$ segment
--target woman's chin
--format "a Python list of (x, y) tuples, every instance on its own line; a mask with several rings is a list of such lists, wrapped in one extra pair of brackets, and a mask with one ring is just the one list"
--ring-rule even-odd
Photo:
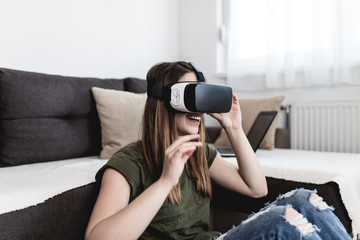
[(187, 135), (198, 134), (199, 133), (199, 129), (198, 128), (194, 129), (196, 128), (192, 129), (187, 129), (184, 131), (180, 131), (180, 134), (183, 135)]

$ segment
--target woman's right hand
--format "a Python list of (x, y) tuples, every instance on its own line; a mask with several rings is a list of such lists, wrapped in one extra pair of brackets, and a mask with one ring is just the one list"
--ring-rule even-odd
[(168, 181), (172, 186), (176, 186), (182, 173), (184, 169), (184, 166), (186, 162), (196, 149), (197, 148), (202, 146), (202, 142), (194, 141), (200, 139), (200, 134), (194, 134), (192, 135), (186, 135), (180, 137), (176, 140), (166, 149), (164, 158), (163, 169), (161, 177), (164, 180)]
[(148, 226), (163, 204), (172, 188), (177, 184), (182, 173), (186, 162), (196, 149), (202, 146), (202, 143), (198, 141), (200, 136), (196, 134), (182, 136), (175, 140), (165, 151), (162, 175), (158, 181), (156, 181), (131, 202), (129, 202), (131, 192), (131, 188), (126, 178), (120, 173), (110, 168), (106, 169), (102, 181), (101, 187), (86, 233), (86, 239), (109, 239), (115, 235), (119, 239), (138, 239)]

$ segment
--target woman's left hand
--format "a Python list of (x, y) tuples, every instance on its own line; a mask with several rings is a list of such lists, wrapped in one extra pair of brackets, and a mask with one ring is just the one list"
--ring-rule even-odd
[(229, 129), (229, 128), (233, 129), (237, 129), (242, 128), (241, 121), (242, 123), (242, 119), (241, 112), (239, 102), (237, 97), (233, 92), (232, 97), (232, 106), (230, 111), (226, 113), (209, 113), (209, 115), (216, 119), (217, 119), (224, 129)]

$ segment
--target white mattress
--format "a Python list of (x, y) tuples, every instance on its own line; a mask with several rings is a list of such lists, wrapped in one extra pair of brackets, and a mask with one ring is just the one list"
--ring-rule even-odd
[(100, 160), (98, 156), (94, 157), (88, 157), (41, 163), (30, 164), (12, 167), (0, 168), (0, 214), (22, 209), (42, 203), (46, 200), (59, 194), (71, 189), (86, 185), (95, 181), (95, 174), (108, 160)]
[[(360, 154), (323, 152), (307, 151), (284, 149), (275, 149), (273, 150), (258, 150), (256, 154), (264, 170), (265, 176), (281, 179), (307, 183), (322, 184), (329, 182), (336, 182), (339, 186), (341, 196), (344, 204), (352, 221), (352, 226), (354, 235), (360, 234)], [(225, 158), (231, 163), (236, 164), (236, 158)]]

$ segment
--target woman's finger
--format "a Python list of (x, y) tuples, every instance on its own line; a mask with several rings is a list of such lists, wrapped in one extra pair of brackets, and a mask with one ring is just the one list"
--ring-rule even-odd
[(187, 142), (197, 139), (201, 138), (199, 134), (192, 134), (190, 135), (186, 135), (182, 136), (177, 139), (168, 147), (166, 151), (172, 152), (175, 149), (180, 145), (183, 143)]
[(186, 161), (192, 154), (196, 149), (198, 147), (194, 146), (185, 146), (178, 148), (174, 155), (174, 159), (175, 159), (179, 158), (182, 162), (183, 163), (187, 162)]
[(185, 142), (178, 146), (174, 149), (173, 150), (168, 152), (168, 157), (170, 158), (174, 158), (179, 156), (179, 153), (182, 157), (182, 154), (188, 150), (192, 150), (191, 149), (195, 150), (197, 148), (202, 146), (202, 143), (200, 142)]

